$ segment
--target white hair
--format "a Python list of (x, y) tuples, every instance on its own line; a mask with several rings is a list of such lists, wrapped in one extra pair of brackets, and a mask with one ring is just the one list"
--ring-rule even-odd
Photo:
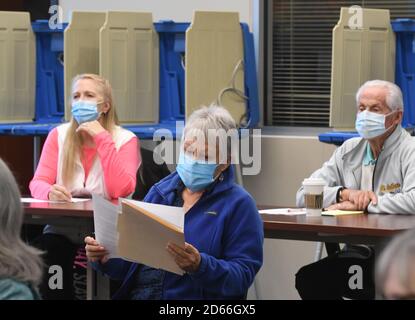
[[(199, 139), (199, 138), (204, 142), (211, 142), (211, 139), (217, 137), (220, 141), (220, 143), (226, 143), (228, 156), (232, 156), (232, 145), (234, 141), (233, 138), (238, 137), (236, 123), (230, 114), (224, 107), (212, 104), (208, 107), (204, 106), (194, 111), (187, 120), (185, 126), (182, 140), (185, 141), (188, 137)], [(231, 137), (231, 142), (227, 139)]]
[(392, 271), (392, 266), (395, 271), (392, 277), (397, 277), (397, 281), (399, 281), (402, 286), (410, 290), (415, 290), (414, 284), (415, 282), (415, 229), (412, 229), (397, 236), (388, 244), (379, 257), (376, 264), (376, 288), (380, 293), (384, 293), (386, 282)]
[(0, 278), (10, 278), (30, 285), (35, 289), (41, 281), (43, 264), (40, 256), (42, 252), (24, 243), (20, 237), (24, 214), (20, 198), (20, 193), (16, 182), (12, 174), (4, 162), (0, 158)]
[(383, 80), (371, 80), (364, 83), (358, 90), (356, 94), (356, 100), (357, 106), (359, 106), (360, 96), (366, 89), (375, 87), (378, 88), (383, 88), (387, 89), (386, 102), (387, 106), (393, 111), (398, 110), (404, 110), (403, 98), (401, 89), (395, 84), (391, 82)]

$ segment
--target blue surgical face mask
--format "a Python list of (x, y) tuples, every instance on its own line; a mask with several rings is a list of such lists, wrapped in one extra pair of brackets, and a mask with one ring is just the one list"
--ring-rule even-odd
[(78, 100), (78, 101), (72, 103), (72, 115), (79, 125), (83, 123), (96, 120), (99, 118), (100, 114), (98, 111), (97, 102), (93, 101)]
[(371, 139), (379, 136), (385, 133), (389, 128), (385, 128), (385, 117), (393, 113), (393, 111), (387, 115), (381, 114), (376, 113), (365, 110), (357, 114), (355, 125), (357, 131), (362, 138), (367, 139)]
[(207, 161), (195, 160), (190, 156), (181, 152), (179, 157), (179, 161), (176, 170), (184, 184), (187, 188), (194, 192), (203, 190), (215, 181), (214, 175), (215, 171), (218, 165), (214, 163), (208, 163)]

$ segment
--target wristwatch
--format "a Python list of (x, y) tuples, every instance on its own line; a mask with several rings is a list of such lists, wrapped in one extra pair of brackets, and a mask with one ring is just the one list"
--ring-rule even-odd
[(343, 198), (342, 200), (342, 191), (348, 188), (344, 187), (340, 187), (337, 192), (336, 197), (336, 201), (337, 203), (342, 202)]

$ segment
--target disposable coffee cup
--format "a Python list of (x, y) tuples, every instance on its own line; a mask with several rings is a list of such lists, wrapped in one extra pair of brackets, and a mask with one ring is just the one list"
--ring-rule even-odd
[(323, 179), (317, 178), (308, 178), (303, 181), (304, 199), (306, 210), (307, 215), (314, 216), (321, 216), (323, 206), (324, 188), (326, 183)]

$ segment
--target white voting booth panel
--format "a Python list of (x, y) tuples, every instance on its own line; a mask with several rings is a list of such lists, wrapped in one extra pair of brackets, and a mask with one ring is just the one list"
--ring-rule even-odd
[(0, 12), (0, 122), (32, 122), (35, 114), (35, 70), (36, 66), (35, 43), (35, 36), (31, 27), (30, 14), (26, 12)]
[(341, 8), (340, 20), (333, 30), (332, 61), (330, 127), (346, 130), (355, 128), (356, 104), (355, 96), (358, 89), (364, 82), (376, 79), (394, 81), (395, 55), (395, 37), (391, 27), (389, 10), (371, 9), (361, 9), (361, 11), (350, 10), (349, 8)]
[(154, 29), (151, 13), (133, 12), (73, 12), (71, 21), (65, 32), (64, 48), (65, 62), (65, 119), (70, 120), (70, 99), (72, 78), (79, 74), (86, 73), (99, 74), (110, 81), (113, 90), (114, 100), (119, 120), (124, 123), (157, 123), (159, 116), (159, 51), (158, 36)]
[(78, 74), (87, 73), (99, 74), (99, 32), (105, 21), (105, 12), (73, 12), (71, 22), (66, 29), (64, 35), (64, 70), (65, 92), (65, 119), (69, 121), (71, 112), (70, 100), (72, 79)]
[[(211, 12), (195, 11), (192, 22), (186, 33), (186, 57), (185, 84), (186, 118), (196, 109), (203, 105), (209, 105), (216, 102), (221, 91), (225, 88), (232, 86), (232, 82), (239, 91), (244, 92), (244, 75), (242, 62), (244, 58), (242, 30), (239, 21), (239, 14), (236, 12)], [(223, 92), (221, 100), (223, 106), (227, 108), (238, 124), (245, 113), (245, 100), (231, 91)]]
[(113, 92), (117, 107), (117, 113), (121, 122), (140, 123), (156, 123), (159, 119), (159, 47), (158, 36), (154, 28), (151, 13), (131, 12), (108, 12), (106, 21), (100, 33), (100, 74), (109, 80), (113, 88)]

